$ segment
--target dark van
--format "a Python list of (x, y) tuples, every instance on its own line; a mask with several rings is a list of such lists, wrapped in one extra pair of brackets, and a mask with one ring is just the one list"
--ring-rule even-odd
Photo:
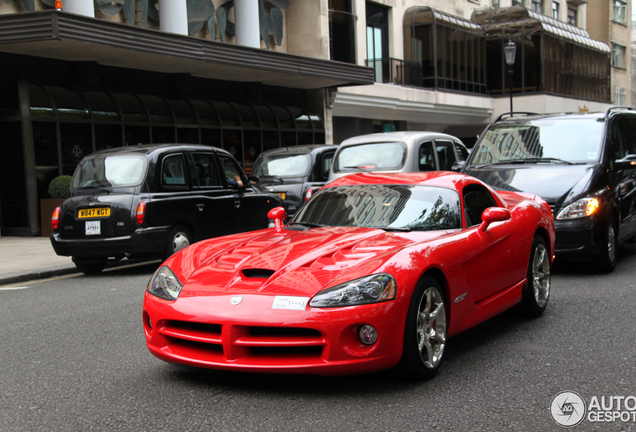
[(156, 257), (165, 258), (194, 242), (216, 236), (267, 228), (269, 223), (267, 216), (268, 210), (283, 205), (279, 196), (258, 191), (252, 185), (259, 180), (255, 177), (248, 178), (228, 151), (208, 146), (166, 144), (121, 147), (93, 153), (82, 160), (75, 171), (71, 185), (71, 195), (53, 214), (52, 223), (54, 231), (50, 238), (57, 255), (71, 256), (78, 269), (85, 273), (99, 273), (109, 261), (127, 257)]
[(518, 113), (502, 115), (487, 127), (472, 151), (462, 171), (478, 178), (498, 189), (527, 192), (540, 196), (550, 204), (555, 218), (556, 238), (556, 259), (561, 260), (594, 261), (603, 271), (612, 271), (616, 265), (618, 244), (635, 240), (636, 230), (636, 112), (626, 107), (610, 107), (603, 113), (575, 114), (551, 114), (545, 115)]

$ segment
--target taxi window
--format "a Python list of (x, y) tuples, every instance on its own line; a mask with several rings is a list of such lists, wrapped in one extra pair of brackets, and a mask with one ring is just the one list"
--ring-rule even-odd
[(205, 153), (193, 153), (192, 156), (195, 169), (192, 177), (197, 180), (197, 184), (201, 187), (207, 187), (222, 186), (222, 185), (215, 159), (213, 154)]
[(179, 186), (186, 186), (185, 167), (183, 156), (180, 154), (174, 154), (176, 155), (171, 155), (164, 158), (162, 166), (162, 186), (170, 187)]

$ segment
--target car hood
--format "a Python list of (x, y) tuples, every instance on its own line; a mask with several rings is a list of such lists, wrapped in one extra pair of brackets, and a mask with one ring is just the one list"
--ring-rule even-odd
[(572, 196), (577, 196), (588, 187), (595, 169), (599, 165), (546, 165), (536, 164), (534, 165), (514, 165), (479, 168), (467, 167), (464, 172), (481, 180), (499, 190), (530, 193), (539, 196), (551, 204), (568, 202)]
[(432, 240), (448, 234), (448, 231), (406, 233), (392, 233), (377, 229), (362, 228), (336, 227), (332, 228), (318, 228), (302, 231), (268, 229), (262, 231), (236, 235), (200, 242), (180, 252), (166, 262), (184, 284), (180, 297), (238, 294), (284, 295), (291, 296), (312, 296), (324, 288), (378, 272), (384, 263), (400, 250), (411, 245)]

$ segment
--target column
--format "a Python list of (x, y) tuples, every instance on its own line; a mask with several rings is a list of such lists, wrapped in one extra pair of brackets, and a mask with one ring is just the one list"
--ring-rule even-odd
[(90, 17), (95, 17), (94, 2), (93, 0), (63, 0), (63, 10), (67, 12)]
[(234, 9), (236, 36), (236, 44), (256, 48), (261, 48), (260, 37), (259, 4), (259, 0), (234, 0)]
[(160, 27), (162, 31), (179, 34), (186, 35), (188, 34), (188, 24), (186, 0), (159, 0)]

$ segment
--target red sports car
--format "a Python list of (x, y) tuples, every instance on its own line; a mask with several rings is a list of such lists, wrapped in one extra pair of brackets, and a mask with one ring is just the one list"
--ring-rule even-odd
[(475, 178), (451, 172), (423, 173), (382, 174), (360, 173), (341, 178), (329, 183), (304, 205), (286, 226), (284, 208), (271, 209), (269, 216), (276, 221), (274, 228), (201, 241), (173, 255), (153, 274), (144, 296), (143, 319), (147, 345), (152, 354), (165, 361), (200, 367), (244, 371), (330, 375), (368, 373), (398, 366), (407, 376), (419, 379), (433, 377), (441, 364), (447, 339), (520, 303), (520, 310), (535, 316), (543, 313), (550, 295), (550, 272), (555, 239), (553, 219), (549, 206), (539, 197), (523, 193), (496, 192)]

